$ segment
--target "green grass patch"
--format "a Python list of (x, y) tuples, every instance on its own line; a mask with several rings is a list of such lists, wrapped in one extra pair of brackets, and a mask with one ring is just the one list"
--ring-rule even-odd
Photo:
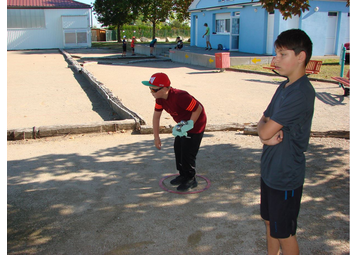
[[(334, 80), (330, 78), (333, 76), (340, 76), (340, 72), (341, 68), (337, 59), (324, 59), (322, 64), (321, 69), (319, 74), (313, 74), (309, 76), (312, 78), (323, 79), (330, 80)], [(268, 65), (260, 65), (254, 64), (256, 65), (242, 65), (234, 66), (231, 68), (247, 70), (264, 72), (268, 73), (272, 73), (272, 71), (267, 69), (262, 68), (265, 66), (270, 66)], [(344, 77), (350, 68), (350, 65), (345, 65), (344, 68)], [(318, 60), (320, 59), (315, 59)]]

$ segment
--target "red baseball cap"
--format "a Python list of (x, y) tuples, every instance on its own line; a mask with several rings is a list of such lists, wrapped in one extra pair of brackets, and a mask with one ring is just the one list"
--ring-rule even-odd
[(168, 77), (165, 73), (156, 73), (152, 75), (149, 81), (142, 81), (142, 85), (143, 84), (147, 86), (154, 87), (169, 87), (171, 83)]

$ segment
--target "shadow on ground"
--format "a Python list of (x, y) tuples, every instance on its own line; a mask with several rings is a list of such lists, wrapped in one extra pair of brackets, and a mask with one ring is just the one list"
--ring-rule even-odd
[[(182, 195), (165, 192), (157, 185), (162, 177), (175, 172), (174, 167), (172, 147), (159, 152), (154, 148), (152, 141), (144, 141), (95, 151), (87, 156), (80, 153), (60, 154), (52, 154), (20, 160), (8, 161), (8, 254), (186, 254), (189, 249), (194, 254), (265, 254), (265, 230), (259, 215), (259, 189), (260, 179), (259, 170), (261, 147), (242, 147), (238, 144), (227, 144), (203, 145), (198, 156), (198, 173), (209, 178), (212, 184), (210, 189), (198, 194)], [(307, 155), (307, 174), (299, 224), (298, 235), (302, 254), (334, 254), (339, 244), (349, 252), (349, 163), (344, 157), (349, 151), (340, 147), (328, 146), (312, 142)], [(166, 138), (161, 141), (169, 144), (173, 142), (173, 138)], [(204, 139), (215, 139), (214, 135), (208, 133)]]

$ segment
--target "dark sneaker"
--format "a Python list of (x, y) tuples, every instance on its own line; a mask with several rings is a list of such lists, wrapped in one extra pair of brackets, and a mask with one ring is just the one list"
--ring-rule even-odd
[(177, 188), (178, 191), (187, 191), (189, 189), (197, 187), (197, 182), (195, 177), (193, 178), (188, 180), (188, 179), (182, 182)]
[(172, 180), (171, 179), (170, 184), (175, 185), (179, 185), (184, 181), (187, 179), (183, 176), (180, 175), (178, 176)]
[(211, 48), (209, 48), (209, 51), (213, 49)]
[(207, 50), (208, 50), (208, 48), (204, 49)]

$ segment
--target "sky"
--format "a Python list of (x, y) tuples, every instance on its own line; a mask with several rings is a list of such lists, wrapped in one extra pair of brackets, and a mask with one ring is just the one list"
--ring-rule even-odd
[[(101, 23), (98, 22), (94, 14), (95, 13), (92, 13), (92, 17), (93, 27), (101, 28)], [(90, 5), (92, 6), (95, 1), (96, 0), (76, 0), (74, 1)], [(93, 9), (92, 10), (93, 12)]]

